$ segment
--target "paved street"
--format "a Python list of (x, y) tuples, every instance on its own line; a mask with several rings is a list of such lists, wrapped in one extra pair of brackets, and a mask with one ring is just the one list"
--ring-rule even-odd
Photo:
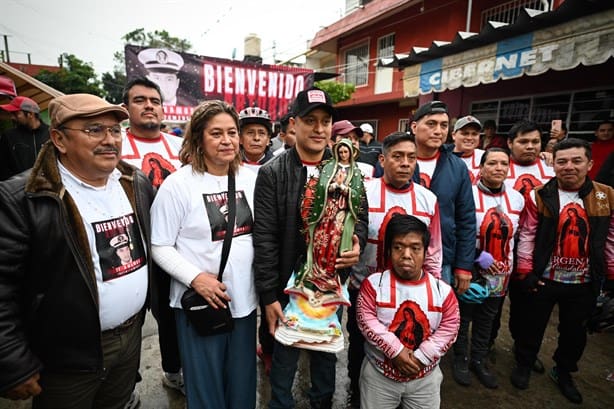
[[(468, 388), (458, 386), (452, 379), (450, 353), (442, 363), (444, 378), (442, 389), (442, 409), (455, 409), (495, 408), (504, 409), (558, 409), (582, 407), (592, 409), (611, 409), (614, 405), (614, 333), (589, 335), (588, 345), (580, 365), (580, 373), (574, 377), (578, 386), (584, 397), (584, 404), (580, 406), (571, 404), (559, 393), (554, 384), (546, 375), (533, 374), (530, 387), (527, 391), (518, 391), (509, 384), (509, 377), (513, 364), (511, 354), (511, 341), (507, 329), (503, 328), (497, 344), (495, 369), (499, 377), (500, 387), (495, 391), (484, 388), (474, 377), (472, 386)], [(184, 409), (185, 402), (181, 394), (162, 386), (159, 350), (155, 322), (149, 314), (143, 329), (142, 361), (141, 370), (143, 381), (136, 386), (141, 396), (141, 409)], [(339, 353), (336, 393), (334, 404), (335, 409), (345, 408), (348, 381), (346, 369), (346, 352)], [(295, 381), (295, 394), (298, 398), (296, 409), (309, 409), (309, 404), (305, 393), (309, 380), (308, 367), (303, 359), (300, 366), (300, 374)], [(551, 357), (556, 340), (556, 317), (554, 313), (540, 355), (547, 369), (551, 369), (552, 363)], [(258, 399), (259, 408), (265, 408), (270, 393), (267, 380), (261, 373), (262, 365), (258, 365), (259, 376)], [(22, 409), (29, 408), (28, 403), (15, 403), (0, 399), (0, 409)], [(507, 302), (504, 319), (507, 320)]]

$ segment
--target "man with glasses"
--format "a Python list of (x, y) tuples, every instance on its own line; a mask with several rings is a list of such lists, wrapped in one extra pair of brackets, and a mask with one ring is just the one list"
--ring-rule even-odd
[[(120, 122), (128, 117), (128, 111), (92, 95), (74, 94), (55, 98), (49, 105), (51, 124), (51, 143), (44, 146), (33, 169), (0, 184), (0, 312), (0, 338), (3, 346), (0, 350), (0, 395), (12, 399), (33, 399), (33, 408), (120, 408), (128, 402), (135, 383), (135, 375), (140, 361), (141, 327), (148, 288), (149, 258), (149, 209), (153, 196), (152, 185), (141, 172), (120, 160), (122, 137)], [(130, 243), (132, 262), (118, 266), (115, 242), (118, 236)]]
[(463, 161), (443, 145), (448, 133), (449, 120), (447, 105), (440, 101), (431, 101), (421, 106), (415, 111), (410, 129), (415, 136), (419, 169), (419, 182), (433, 192), (437, 197), (439, 204), (443, 251), (442, 280), (453, 286), (459, 295), (468, 289), (471, 278), (475, 253), (476, 222), (475, 217), (475, 207), (472, 195), (472, 187), (467, 168)]
[(16, 126), (5, 132), (0, 139), (0, 180), (5, 180), (12, 176), (32, 167), (42, 146), (49, 138), (49, 127), (40, 118), (40, 108), (36, 102), (27, 97), (17, 96), (8, 104), (0, 105), (0, 109), (10, 113), (11, 119)]

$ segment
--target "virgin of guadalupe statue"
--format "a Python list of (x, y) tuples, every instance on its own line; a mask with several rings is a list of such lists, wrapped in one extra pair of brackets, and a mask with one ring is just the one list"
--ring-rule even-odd
[(355, 161), (358, 154), (349, 139), (341, 139), (333, 147), (333, 158), (322, 165), (319, 177), (312, 177), (307, 182), (301, 204), (301, 213), (307, 250), (305, 261), (291, 277), (285, 290), (290, 296), (290, 301), (284, 312), (289, 321), (289, 327), (299, 331), (339, 336), (342, 332), (336, 314), (339, 305), (350, 305), (346, 287), (342, 283), (338, 272), (335, 268), (335, 262), (340, 253), (352, 249), (352, 240), (362, 198), (365, 194), (362, 174)]

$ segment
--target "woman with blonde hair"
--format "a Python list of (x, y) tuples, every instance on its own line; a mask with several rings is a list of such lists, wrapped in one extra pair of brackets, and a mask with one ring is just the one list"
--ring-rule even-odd
[[(180, 155), (183, 167), (168, 177), (160, 187), (151, 210), (152, 232), (152, 249), (154, 260), (172, 277), (169, 298), (171, 308), (175, 309), (179, 345), (181, 354), (188, 407), (201, 409), (238, 408), (254, 408), (256, 404), (256, 309), (257, 303), (252, 266), (253, 255), (252, 238), (253, 212), (253, 197), (256, 174), (240, 166), (239, 143), (239, 118), (234, 108), (222, 101), (205, 101), (196, 108), (188, 125)], [(229, 309), (232, 317), (233, 329), (220, 334), (206, 335), (182, 308), (182, 296), (190, 292), (203, 301), (201, 309)], [(225, 264), (223, 254), (224, 242), (230, 246)], [(220, 269), (223, 274), (218, 281)]]

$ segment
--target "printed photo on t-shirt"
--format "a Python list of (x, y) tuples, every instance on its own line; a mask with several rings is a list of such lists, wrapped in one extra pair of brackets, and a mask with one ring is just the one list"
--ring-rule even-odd
[(140, 232), (134, 212), (123, 217), (91, 223), (95, 233), (96, 248), (98, 252), (103, 281), (109, 281), (126, 275), (135, 272), (146, 264), (146, 259)]
[(155, 188), (159, 187), (166, 178), (167, 177), (176, 170), (172, 163), (167, 160), (159, 154), (151, 151), (144, 156), (141, 168), (143, 172), (147, 175), (152, 184)]
[[(203, 194), (203, 198), (209, 221), (212, 234), (211, 240), (216, 241), (223, 240), (225, 236), (228, 216), (228, 201), (227, 192), (223, 192), (212, 194)], [(252, 213), (243, 191), (238, 191), (235, 193), (236, 199), (236, 208), (235, 225), (233, 235), (235, 237), (246, 234), (252, 233), (253, 222)]]

